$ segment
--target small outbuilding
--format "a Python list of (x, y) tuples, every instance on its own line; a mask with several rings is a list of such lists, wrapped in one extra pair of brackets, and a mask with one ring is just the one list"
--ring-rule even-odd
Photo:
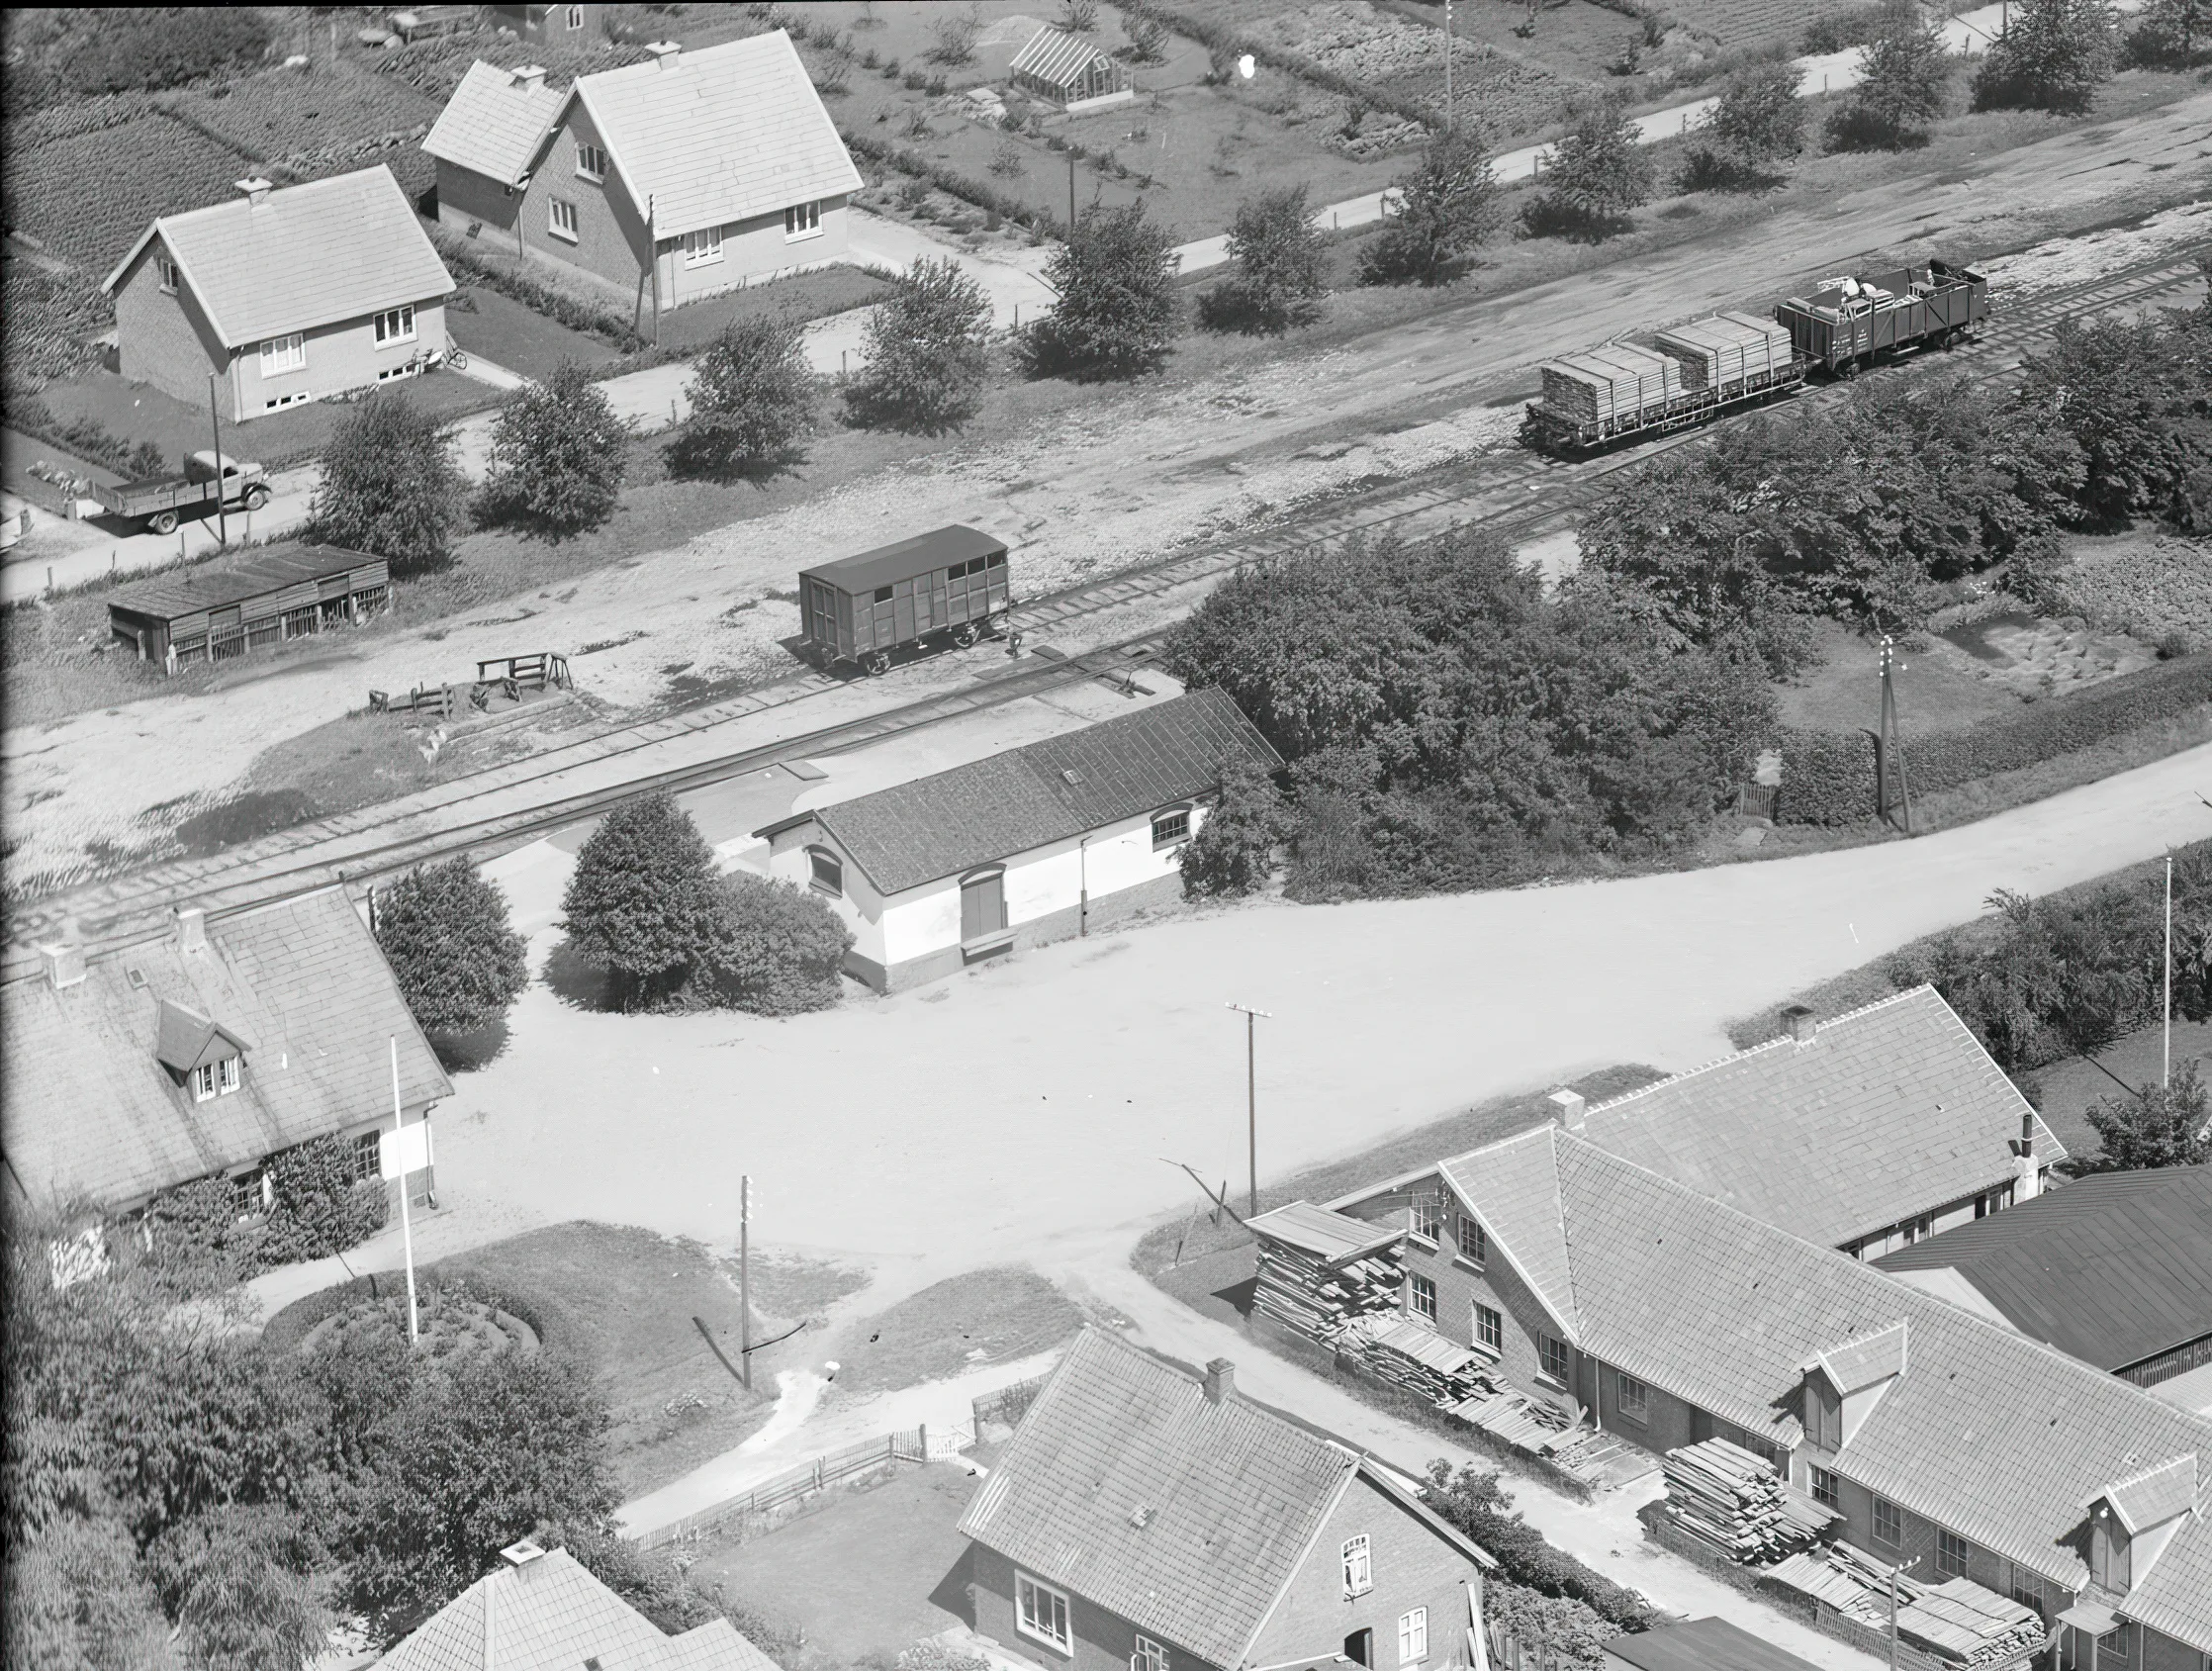
[(564, 104), (564, 93), (547, 85), (547, 70), (534, 64), (504, 68), (480, 60), (472, 64), (421, 144), (435, 167), (438, 223), (473, 237), (492, 232), (523, 248), (519, 218), (535, 152)]
[(1132, 102), (1135, 96), (1124, 65), (1096, 45), (1070, 33), (1050, 27), (1041, 30), (1013, 60), (1010, 69), (1013, 84), (1025, 92), (1058, 105), (1071, 114)]
[(261, 550), (235, 566), (188, 569), (117, 590), (108, 603), (114, 641), (170, 672), (211, 661), (230, 659), (256, 648), (365, 619), (390, 602), (389, 566), (385, 558), (345, 548), (288, 542)]

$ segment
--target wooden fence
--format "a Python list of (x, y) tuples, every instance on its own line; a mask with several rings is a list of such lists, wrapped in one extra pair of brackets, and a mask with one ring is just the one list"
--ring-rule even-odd
[(479, 661), (474, 682), (416, 688), (403, 696), (372, 690), (369, 694), (370, 712), (427, 714), (442, 720), (472, 704), (478, 711), (487, 709), (493, 695), (503, 696), (509, 701), (519, 700), (521, 691), (565, 690), (574, 687), (566, 658), (556, 653), (545, 652)]
[(916, 1429), (891, 1432), (822, 1455), (691, 1516), (635, 1535), (631, 1541), (643, 1550), (657, 1549), (711, 1531), (731, 1521), (764, 1514), (801, 1500), (845, 1480), (881, 1468), (956, 1455), (972, 1443), (972, 1433), (958, 1427), (933, 1431), (925, 1424)]
[(1049, 1378), (1049, 1372), (974, 1397), (971, 1402), (972, 1431), (979, 1435), (987, 1423), (997, 1423), (1010, 1427), (1016, 1426)]

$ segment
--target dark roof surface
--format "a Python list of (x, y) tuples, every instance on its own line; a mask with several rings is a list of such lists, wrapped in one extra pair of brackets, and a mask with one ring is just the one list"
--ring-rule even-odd
[(1963, 1225), (1874, 1261), (1892, 1272), (1955, 1269), (2020, 1331), (2110, 1371), (2212, 1333), (2212, 1165), (2095, 1174), (1989, 1217)]
[(969, 526), (951, 525), (801, 572), (801, 578), (813, 577), (849, 593), (867, 592), (955, 564), (994, 554), (1004, 555), (1009, 548), (1002, 542)]
[(243, 561), (226, 566), (187, 569), (165, 577), (123, 588), (109, 594), (109, 608), (159, 619), (171, 620), (311, 581), (343, 575), (354, 569), (378, 564), (385, 560), (343, 547), (290, 543), (264, 548)]
[(949, 771), (792, 816), (756, 833), (771, 834), (810, 821), (831, 835), (886, 896), (1205, 793), (1218, 786), (1225, 763), (1244, 761), (1273, 771), (1281, 760), (1225, 692), (1207, 688), (1092, 726), (985, 758)]
[(1613, 1637), (1603, 1644), (1605, 1651), (1642, 1671), (1818, 1671), (1810, 1662), (1762, 1640), (1727, 1620), (1711, 1618), (1656, 1626), (1644, 1632)]

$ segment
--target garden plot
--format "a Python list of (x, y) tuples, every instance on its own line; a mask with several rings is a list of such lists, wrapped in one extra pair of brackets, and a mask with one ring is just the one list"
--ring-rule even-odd
[(262, 163), (313, 167), (325, 153), (350, 150), (392, 136), (417, 140), (439, 114), (441, 102), (396, 78), (339, 67), (271, 68), (232, 82), (180, 94), (167, 101), (167, 109)]
[(254, 159), (166, 116), (151, 112), (115, 127), (60, 139), (11, 159), (9, 215), (12, 229), (34, 234), (46, 247), (79, 266), (96, 284), (155, 218), (220, 202), (234, 194), (233, 183)]
[(2099, 626), (2170, 649), (2199, 648), (2212, 643), (2212, 541), (2166, 534), (2152, 529), (2073, 541), (2074, 564), (2058, 585), (2066, 608)]
[(2102, 681), (2149, 667), (2160, 659), (2156, 650), (2123, 633), (2095, 628), (2076, 615), (2055, 620), (2008, 612), (1949, 630), (1940, 638), (1977, 661), (1983, 678), (2025, 699), (2065, 695)]

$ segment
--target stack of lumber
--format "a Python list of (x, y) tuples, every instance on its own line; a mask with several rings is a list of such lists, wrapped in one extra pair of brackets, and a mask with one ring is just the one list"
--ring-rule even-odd
[(1373, 1315), (1354, 1320), (1340, 1336), (1339, 1346), (1357, 1357), (1368, 1372), (1441, 1407), (1452, 1408), (1493, 1384), (1479, 1355), (1415, 1323)]
[(1395, 1249), (1386, 1249), (1338, 1264), (1285, 1242), (1262, 1237), (1256, 1273), (1254, 1303), (1259, 1311), (1304, 1337), (1328, 1344), (1354, 1318), (1397, 1310), (1404, 1275)]
[(1541, 404), (1580, 425), (1632, 418), (1648, 408), (1664, 406), (1687, 391), (1678, 361), (1626, 343), (1610, 343), (1540, 365)]
[(1764, 1565), (1787, 1557), (1811, 1539), (1792, 1514), (1784, 1481), (1764, 1458), (1727, 1440), (1716, 1439), (1667, 1451), (1663, 1463), (1669, 1517), (1680, 1532), (1727, 1559), (1742, 1564)]
[[(1899, 1639), (1951, 1663), (1972, 1667), (2014, 1662), (2044, 1642), (2047, 1634), (2036, 1612), (1961, 1577), (1932, 1586), (1900, 1573), (1894, 1577), (1896, 1605), (1895, 1627)], [(1813, 1597), (1860, 1624), (1881, 1631), (1889, 1630), (1891, 1577), (1889, 1568), (1848, 1544), (1838, 1543), (1793, 1555), (1764, 1576)]]
[(1748, 378), (1785, 369), (1793, 358), (1790, 332), (1777, 322), (1731, 311), (1655, 333), (1656, 347), (1681, 367), (1683, 382), (1689, 390), (1727, 389), (1742, 383)]

